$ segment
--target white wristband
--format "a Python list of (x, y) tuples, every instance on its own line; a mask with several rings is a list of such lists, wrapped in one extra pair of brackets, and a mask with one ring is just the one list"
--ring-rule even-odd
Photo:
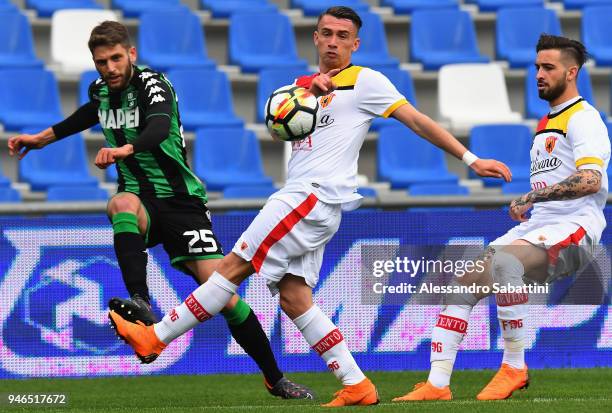
[(462, 161), (468, 166), (471, 166), (475, 161), (479, 159), (477, 156), (468, 150), (469, 151), (466, 151), (462, 157)]

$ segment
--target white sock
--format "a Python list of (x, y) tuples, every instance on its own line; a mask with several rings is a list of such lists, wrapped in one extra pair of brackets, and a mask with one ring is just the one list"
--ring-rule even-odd
[(447, 305), (441, 312), (432, 333), (431, 356), (430, 354), (431, 368), (428, 379), (434, 386), (442, 388), (449, 385), (452, 372), (459, 346), (463, 339), (467, 330), (468, 320), (473, 307), (469, 305)]
[[(497, 313), (504, 342), (504, 353), (502, 362), (507, 364), (514, 368), (521, 369), (525, 367), (524, 355), (525, 337), (526, 331), (524, 326), (528, 310), (527, 305), (528, 299), (528, 295), (524, 293), (496, 293)], [(525, 272), (522, 262), (514, 255), (502, 251), (495, 254), (493, 261), (493, 277), (495, 281), (505, 285), (516, 287), (525, 285), (522, 279)]]
[(526, 331), (525, 320), (527, 313), (527, 304), (519, 304), (508, 306), (498, 306), (497, 308), (500, 327), (504, 341), (504, 352), (502, 362), (507, 364), (517, 369), (522, 369), (525, 365), (525, 339)]
[(222, 310), (235, 293), (238, 287), (215, 271), (211, 276), (208, 281), (203, 284), (193, 291), (183, 303), (164, 316), (162, 320), (154, 325), (154, 329), (157, 336), (161, 341), (167, 344), (194, 327), (200, 323), (211, 318)]
[(348, 347), (341, 333), (328, 317), (324, 314), (318, 306), (314, 305), (307, 311), (292, 321), (301, 332), (308, 343), (324, 360), (328, 367), (341, 382), (345, 385), (353, 385), (358, 383), (365, 379), (365, 376), (359, 367), (348, 349)]

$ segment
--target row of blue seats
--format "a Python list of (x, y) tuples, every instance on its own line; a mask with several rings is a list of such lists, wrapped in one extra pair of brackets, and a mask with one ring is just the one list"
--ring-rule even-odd
[[(55, 185), (48, 188), (46, 192), (46, 202), (55, 202), (94, 201), (104, 201), (108, 199), (110, 194), (107, 190), (97, 186), (75, 185)], [(470, 193), (467, 187), (457, 184), (415, 184), (406, 192), (411, 196), (466, 196)], [(272, 184), (248, 186), (242, 185), (226, 187), (221, 194), (224, 199), (246, 199), (267, 198), (278, 190)], [(520, 194), (529, 192), (529, 181), (520, 181), (502, 184), (502, 194)], [(22, 198), (20, 192), (9, 186), (0, 186), (0, 203), (7, 202), (20, 202)], [(375, 198), (379, 195), (375, 188), (369, 187), (360, 187), (357, 191), (365, 198)]]
[[(229, 17), (234, 13), (250, 10), (277, 10), (276, 5), (266, 0), (200, 0), (200, 5), (203, 9), (210, 10), (213, 16), (222, 18)], [(112, 0), (111, 7), (121, 11), (125, 17), (136, 17), (152, 9), (173, 10), (187, 7), (178, 0)], [(48, 17), (58, 10), (69, 8), (102, 8), (101, 4), (93, 0), (26, 0), (25, 4), (27, 8), (35, 9), (40, 17)], [(363, 0), (291, 0), (290, 7), (302, 9), (306, 16), (316, 16), (328, 7), (339, 5), (347, 5), (358, 11), (368, 11), (371, 5)], [(420, 9), (429, 8), (458, 8), (460, 0), (380, 0), (379, 5), (393, 8), (395, 14), (408, 14)], [(541, 6), (545, 5), (545, 0), (465, 0), (465, 3), (478, 5), (480, 11), (496, 11), (503, 7)], [(557, 0), (567, 9), (581, 9), (590, 5), (612, 4), (612, 0)], [(16, 7), (8, 0), (0, 0), (0, 8), (12, 8)]]
[[(415, 192), (415, 185), (427, 184), (427, 194), (456, 195), (467, 194), (466, 189), (459, 186), (457, 175), (449, 171), (445, 159), (444, 153), (426, 141), (420, 138), (412, 131), (402, 125), (384, 126), (379, 132), (377, 152), (377, 174), (380, 181), (390, 182), (392, 189), (408, 188), (410, 195), (423, 195), (418, 185)], [(485, 187), (501, 186), (503, 193), (525, 193), (529, 191), (530, 167), (530, 152), (533, 135), (528, 126), (517, 124), (504, 124), (500, 125), (483, 125), (472, 128), (469, 140), (469, 149), (482, 158), (491, 158), (503, 161), (513, 172), (513, 183), (504, 183), (501, 179), (487, 178), (480, 178), (469, 168), (468, 178), (472, 179), (481, 179)], [(608, 131), (612, 135), (612, 124), (608, 124)], [(608, 174), (612, 174), (612, 163), (608, 167)]]
[[(43, 69), (0, 69), (0, 122), (6, 131), (18, 131), (29, 126), (42, 128), (55, 123), (62, 119), (62, 114), (58, 84), (53, 73)], [(176, 69), (166, 74), (174, 86), (180, 101), (181, 120), (186, 131), (193, 131), (201, 127), (224, 126), (239, 127), (244, 125), (244, 121), (235, 114), (230, 83), (225, 73), (214, 69), (199, 69)], [(309, 73), (304, 69), (268, 69), (260, 72), (257, 87), (257, 122), (263, 122), (265, 102), (270, 93), (277, 88), (290, 83), (296, 78)], [(525, 82), (525, 105), (527, 118), (538, 119), (548, 113), (548, 104), (539, 98), (535, 78), (535, 69), (531, 66), (527, 71)], [(382, 71), (398, 89), (414, 106), (418, 107), (413, 81), (409, 72), (398, 69), (383, 69)], [(588, 70), (585, 66), (578, 77), (578, 88), (583, 97), (595, 106), (592, 87)], [(78, 106), (88, 101), (88, 85), (99, 76), (96, 71), (82, 73), (80, 82)], [(382, 118), (374, 120), (371, 130), (377, 130), (382, 126), (396, 121)], [(100, 131), (98, 126), (93, 130)], [(602, 113), (604, 120), (606, 115)]]
[[(233, 15), (230, 20), (229, 33), (229, 63), (240, 66), (243, 72), (257, 72), (265, 68), (306, 68), (307, 62), (298, 56), (294, 32), (289, 17), (273, 11)], [(208, 57), (203, 28), (199, 18), (187, 9), (175, 11), (159, 11), (143, 13), (139, 27), (139, 55), (142, 62), (160, 70), (181, 67), (214, 67), (215, 63)], [(457, 9), (417, 11), (413, 14), (410, 29), (410, 60), (423, 63), (425, 69), (434, 70), (445, 64), (467, 62), (487, 62), (489, 58), (480, 54), (474, 25), (470, 13)], [(558, 15), (552, 10), (544, 8), (510, 8), (499, 10), (496, 25), (496, 53), (499, 60), (508, 60), (512, 67), (524, 67), (533, 64), (535, 43), (541, 33), (562, 34)], [(27, 18), (19, 13), (0, 10), (0, 67), (39, 66), (43, 64), (35, 55), (31, 31)], [(363, 12), (362, 17), (364, 24), (361, 34), (361, 46), (354, 56), (353, 63), (378, 68), (397, 68), (400, 62), (388, 52), (384, 24), (378, 14)], [(612, 52), (608, 40), (612, 35), (612, 7), (586, 7), (583, 12), (582, 38), (598, 65), (612, 65)]]
[[(273, 188), (272, 179), (264, 174), (259, 144), (254, 132), (240, 128), (198, 128), (193, 149), (193, 170), (206, 184), (210, 191), (221, 191), (234, 185)], [(388, 125), (380, 128), (377, 152), (377, 172), (379, 180), (389, 182), (392, 189), (408, 188), (414, 196), (414, 185), (458, 185), (458, 176), (448, 170), (444, 153), (406, 127), (399, 125)], [(30, 184), (31, 188), (36, 191), (47, 190), (51, 187), (61, 185), (98, 186), (98, 181), (89, 171), (84, 141), (79, 134), (55, 143), (41, 151), (33, 151), (19, 162), (18, 171), (19, 180)], [(530, 161), (529, 156), (532, 134), (526, 125), (488, 125), (473, 127), (470, 138), (470, 150), (484, 158), (494, 158), (504, 162), (512, 169), (515, 184), (524, 187), (529, 180)], [(503, 182), (497, 179), (482, 178), (484, 186), (500, 186)], [(116, 181), (116, 171), (110, 167), (107, 179)], [(9, 187), (10, 181), (0, 175), (0, 187)], [(470, 169), (470, 178), (479, 179)], [(439, 188), (441, 193), (448, 193), (448, 189)]]

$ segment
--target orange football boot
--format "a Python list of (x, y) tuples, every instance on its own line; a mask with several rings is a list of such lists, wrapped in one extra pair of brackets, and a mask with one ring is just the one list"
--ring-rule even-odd
[(148, 364), (153, 362), (166, 347), (167, 345), (158, 339), (154, 331), (153, 325), (147, 326), (140, 321), (134, 323), (127, 321), (114, 311), (109, 311), (109, 318), (113, 326), (116, 330), (117, 335), (133, 348), (136, 354), (143, 364)]
[(367, 378), (354, 385), (345, 385), (344, 388), (335, 393), (335, 398), (328, 403), (322, 405), (322, 407), (338, 407), (356, 405), (361, 405), (361, 406), (378, 404), (379, 402), (377, 390), (373, 383)]
[(514, 391), (529, 387), (529, 381), (527, 365), (522, 369), (516, 369), (505, 363), (502, 363), (501, 367), (496, 374), (483, 390), (475, 397), (479, 400), (501, 400), (509, 398), (512, 395)]
[(434, 386), (430, 381), (417, 383), (412, 391), (403, 396), (392, 399), (393, 402), (415, 401), (432, 400), (452, 400), (452, 393), (448, 385), (442, 388)]

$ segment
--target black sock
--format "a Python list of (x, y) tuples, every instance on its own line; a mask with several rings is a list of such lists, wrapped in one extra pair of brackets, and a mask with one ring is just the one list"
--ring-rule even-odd
[(239, 324), (232, 324), (228, 319), (228, 325), (233, 338), (256, 363), (262, 372), (266, 381), (270, 386), (274, 386), (283, 376), (283, 374), (278, 367), (268, 339), (259, 321), (253, 311), (249, 308), (249, 313), (245, 320)]
[(148, 256), (146, 252), (146, 247), (144, 239), (142, 235), (131, 232), (122, 232), (114, 235), (114, 247), (118, 262), (122, 275), (124, 283), (128, 291), (130, 296), (137, 294), (148, 302), (150, 302), (149, 292), (147, 284), (146, 271)]

